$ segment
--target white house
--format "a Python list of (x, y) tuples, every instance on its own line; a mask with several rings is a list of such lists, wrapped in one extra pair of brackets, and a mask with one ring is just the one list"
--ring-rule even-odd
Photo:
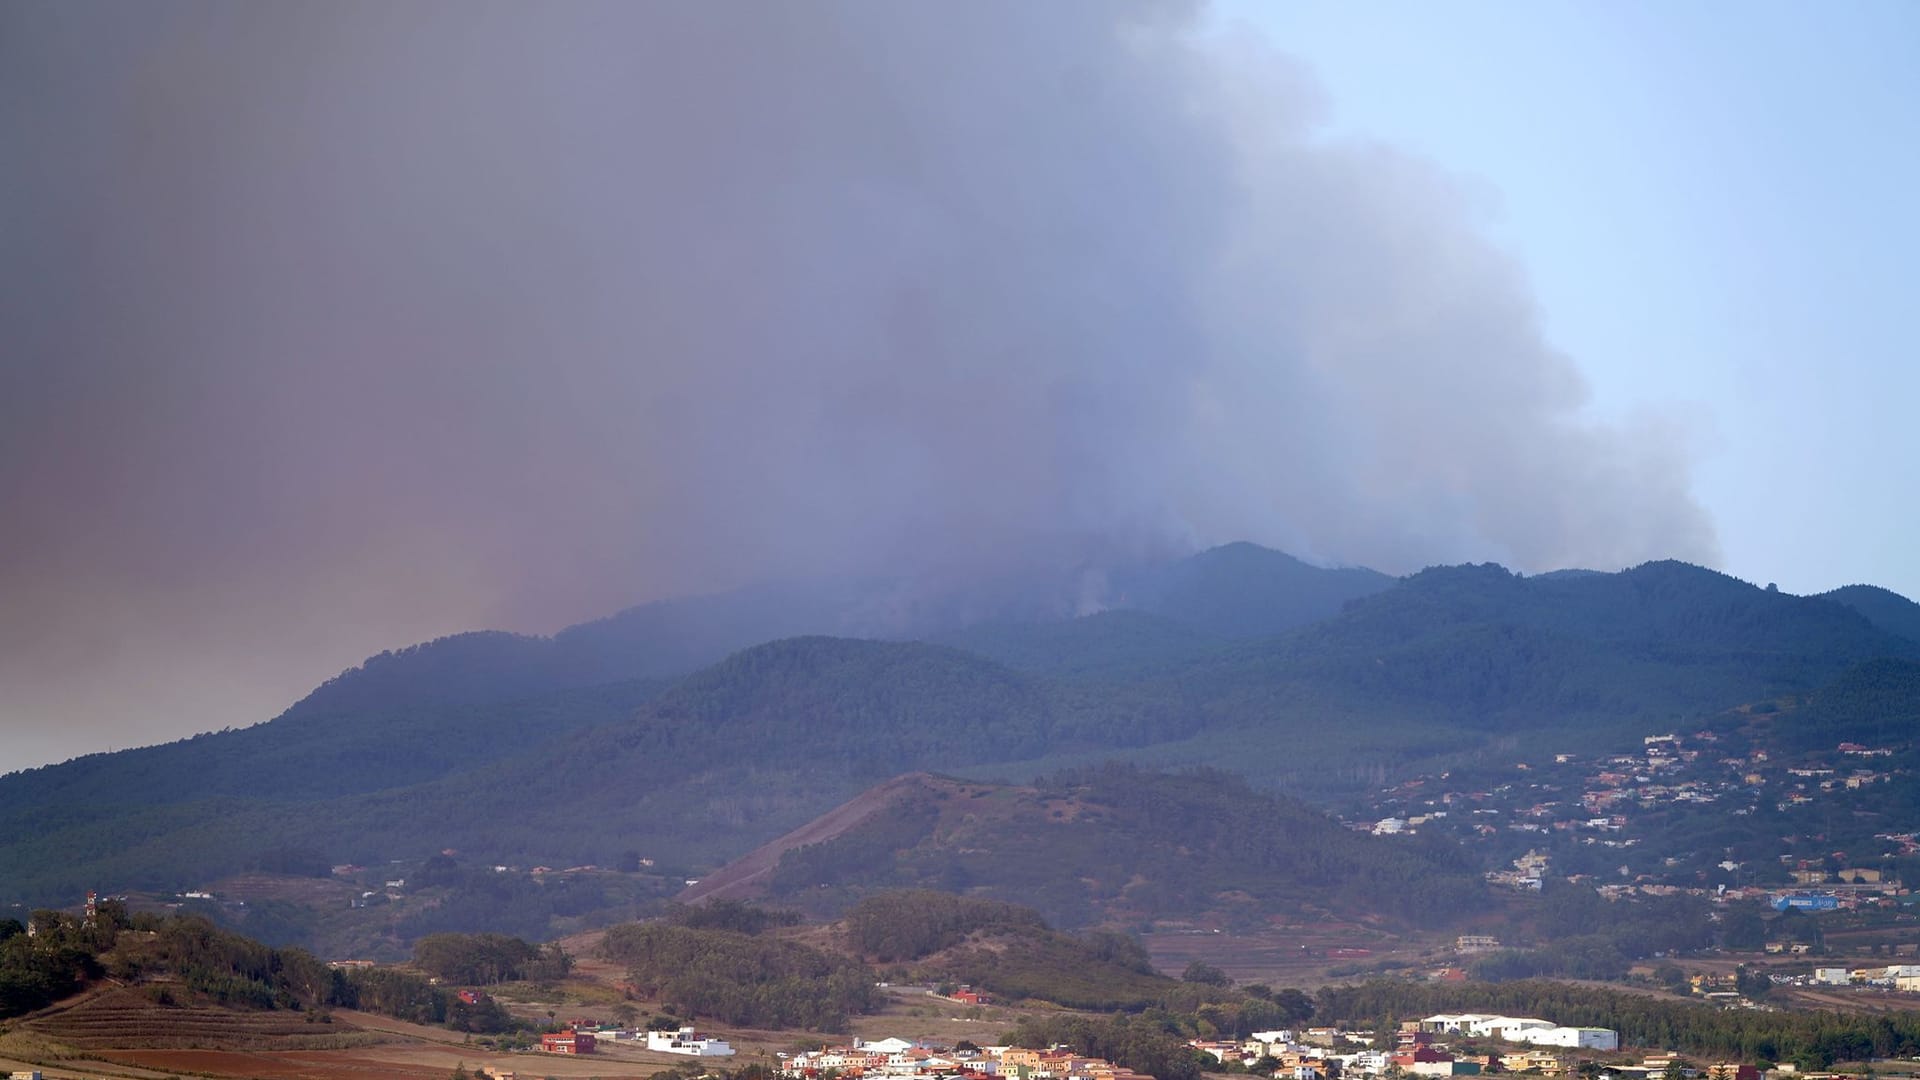
[(1469, 1034), (1484, 1037), (1494, 1037), (1510, 1041), (1523, 1041), (1523, 1033), (1530, 1030), (1550, 1029), (1556, 1026), (1552, 1022), (1537, 1018), (1493, 1016), (1471, 1022), (1466, 1027)]
[(1618, 1034), (1610, 1029), (1563, 1027), (1543, 1019), (1482, 1014), (1435, 1014), (1419, 1021), (1421, 1030), (1438, 1033), (1462, 1033), (1475, 1036), (1499, 1038), (1510, 1042), (1600, 1050), (1618, 1049)]
[(699, 1035), (693, 1027), (684, 1027), (675, 1032), (651, 1031), (647, 1033), (646, 1045), (648, 1050), (692, 1056), (710, 1057), (733, 1056), (736, 1052), (726, 1041)]
[(1339, 1058), (1349, 1070), (1370, 1075), (1376, 1075), (1386, 1071), (1392, 1062), (1390, 1056), (1383, 1051), (1369, 1050)]
[(1519, 1028), (1511, 1040), (1530, 1044), (1606, 1051), (1618, 1050), (1618, 1033), (1610, 1029), (1577, 1027)]
[(910, 1041), (894, 1037), (870, 1042), (855, 1038), (852, 1043), (853, 1049), (874, 1054), (891, 1055), (898, 1054), (912, 1048), (914, 1044)]
[(1437, 1014), (1420, 1020), (1420, 1030), (1436, 1033), (1456, 1033), (1470, 1030), (1470, 1025), (1496, 1019), (1492, 1014)]
[(1263, 1044), (1292, 1044), (1295, 1040), (1295, 1031), (1282, 1029), (1281, 1030), (1259, 1031), (1250, 1034), (1249, 1040)]

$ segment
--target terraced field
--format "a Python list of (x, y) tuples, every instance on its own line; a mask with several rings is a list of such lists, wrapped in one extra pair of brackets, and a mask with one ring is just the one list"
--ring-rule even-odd
[(363, 1030), (345, 1021), (319, 1022), (309, 1012), (273, 1011), (239, 1011), (196, 1005), (160, 1005), (142, 989), (114, 988), (23, 1022), (20, 1026), (48, 1040), (83, 1051), (136, 1047), (160, 1049), (245, 1049), (310, 1050), (343, 1049), (388, 1041), (388, 1036)]

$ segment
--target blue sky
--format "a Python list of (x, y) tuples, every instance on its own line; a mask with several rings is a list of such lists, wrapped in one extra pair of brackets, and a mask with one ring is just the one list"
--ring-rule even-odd
[(1920, 253), (1920, 5), (1901, 3), (1800, 4), (1718, 2), (1685, 4), (1225, 4), (1216, 15), (1222, 25), (1250, 27), (1313, 70), (1327, 102), (1328, 137), (1378, 140), (1428, 157), (1459, 177), (1487, 208), (1487, 232), (1526, 266), (1548, 336), (1584, 370), (1603, 416), (1650, 410), (1681, 419), (1698, 432), (1696, 488), (1719, 526), (1725, 571), (1801, 593), (1862, 580), (1920, 596), (1920, 543), (1915, 542), (1920, 386), (1914, 352)]

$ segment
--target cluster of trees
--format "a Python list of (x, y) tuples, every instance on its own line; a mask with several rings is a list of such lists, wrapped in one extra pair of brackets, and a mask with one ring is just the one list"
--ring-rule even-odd
[(1824, 1068), (1838, 1061), (1860, 1061), (1880, 1057), (1910, 1057), (1920, 1052), (1920, 1015), (1901, 1013), (1869, 1015), (1826, 1012), (1729, 1010), (1574, 984), (1528, 981), (1447, 986), (1395, 981), (1376, 981), (1358, 985), (1324, 987), (1317, 996), (1318, 1015), (1331, 1022), (1386, 1031), (1401, 1021), (1441, 1012), (1471, 1011), (1548, 1016), (1565, 1025), (1609, 1027), (1619, 1031), (1622, 1043), (1664, 1047), (1698, 1057), (1759, 1062), (1793, 1062), (1804, 1068)]
[(1076, 1053), (1101, 1058), (1160, 1080), (1198, 1080), (1214, 1059), (1191, 1048), (1177, 1026), (1163, 1018), (1117, 1015), (1104, 1019), (1062, 1014), (1029, 1018), (1000, 1037), (1005, 1045), (1041, 1049), (1062, 1044)]
[(1159, 1001), (1173, 983), (1144, 963), (1144, 952), (1122, 934), (1096, 933), (1081, 937), (1041, 928), (1009, 932), (976, 946), (961, 946), (916, 970), (927, 977), (971, 984), (1008, 999), (1021, 999), (1080, 1009), (1137, 1011)]
[(1263, 984), (1252, 984), (1233, 990), (1227, 980), (1209, 977), (1201, 981), (1182, 980), (1182, 984), (1166, 993), (1146, 1015), (1188, 1038), (1246, 1038), (1254, 1032), (1298, 1027), (1313, 1017), (1316, 1008), (1313, 999), (1298, 989), (1284, 988), (1277, 991)]
[(274, 948), (230, 932), (199, 915), (129, 915), (122, 904), (107, 899), (90, 922), (56, 911), (37, 911), (32, 916), (35, 932), (31, 937), (17, 920), (0, 920), (0, 1019), (32, 1011), (84, 988), (89, 981), (106, 975), (129, 983), (162, 976), (198, 998), (233, 1008), (304, 1010), (341, 1007), (362, 1009), (421, 1023), (443, 1023), (462, 1031), (495, 1032), (515, 1028), (515, 1020), (490, 999), (472, 1005), (432, 984), (426, 977), (391, 969), (335, 970), (299, 948)]
[(486, 1034), (525, 1031), (528, 1025), (514, 1018), (497, 1001), (483, 996), (476, 1002), (468, 1002), (419, 975), (390, 968), (358, 969), (346, 976), (333, 1004), (382, 1014), (419, 1024), (441, 1024), (458, 1031)]
[(670, 904), (663, 915), (663, 919), (671, 924), (698, 930), (723, 930), (755, 936), (771, 928), (797, 925), (802, 919), (797, 912), (766, 908), (735, 900), (712, 900), (700, 905)]
[(35, 911), (31, 917), (35, 932), (31, 937), (17, 920), (0, 920), (0, 1017), (31, 1011), (83, 988), (88, 981), (105, 975), (130, 982), (153, 976), (169, 976), (202, 998), (237, 1008), (298, 1009), (337, 1004), (349, 994), (345, 978), (302, 950), (272, 948), (217, 928), (201, 916), (130, 916), (122, 903), (101, 900), (93, 920), (82, 920), (58, 911)]
[(414, 965), (447, 982), (469, 985), (488, 985), (511, 981), (527, 980), (542, 981), (563, 978), (571, 969), (574, 959), (556, 942), (536, 945), (515, 937), (489, 933), (471, 935), (447, 933), (425, 936), (415, 943)]
[(1536, 929), (1546, 943), (1534, 948), (1496, 950), (1478, 955), (1467, 967), (1474, 979), (1497, 981), (1551, 977), (1602, 980), (1624, 979), (1635, 960), (1657, 955), (1679, 955), (1712, 946), (1715, 932), (1704, 901), (1690, 896), (1644, 897), (1629, 901), (1609, 901), (1587, 886), (1555, 883), (1546, 887), (1534, 912)]
[(1142, 943), (1125, 933), (1101, 929), (1071, 934), (1052, 929), (1034, 909), (1004, 902), (914, 890), (872, 894), (846, 913), (840, 925), (848, 946), (868, 957), (897, 965), (902, 978), (973, 985), (1005, 999), (1044, 1002), (1069, 1008), (1153, 1014), (1172, 1029), (1193, 1035), (1244, 1034), (1298, 1023), (1312, 1014), (1312, 1001), (1295, 989), (1276, 993), (1263, 985), (1234, 989), (1226, 976), (1201, 964), (1179, 982), (1156, 972)]
[(847, 912), (839, 925), (850, 948), (879, 962), (906, 964), (912, 978), (970, 984), (1005, 998), (1039, 1000), (1073, 1008), (1138, 1010), (1157, 1000), (1173, 982), (1155, 973), (1144, 949), (1134, 938), (1109, 930), (1073, 935), (1052, 929), (1036, 910), (1013, 903), (920, 890), (873, 893)]
[(882, 963), (920, 959), (964, 941), (971, 934), (986, 931), (1023, 931), (1046, 927), (1037, 911), (1009, 903), (923, 890), (903, 890), (873, 894), (848, 911), (840, 923), (848, 944), (863, 955)]
[(37, 926), (45, 924), (50, 930), (32, 938), (18, 919), (0, 919), (0, 1019), (33, 1011), (78, 990), (87, 980), (100, 974), (94, 948), (84, 936), (74, 933), (78, 926), (55, 912), (37, 912), (32, 916)]
[(796, 942), (728, 930), (700, 929), (663, 922), (620, 925), (609, 930), (601, 947), (603, 957), (628, 966), (630, 980), (642, 995), (656, 996), (667, 1011), (690, 1018), (710, 1017), (729, 1024), (843, 1032), (851, 1015), (871, 1011), (875, 1004), (872, 973), (865, 966)]

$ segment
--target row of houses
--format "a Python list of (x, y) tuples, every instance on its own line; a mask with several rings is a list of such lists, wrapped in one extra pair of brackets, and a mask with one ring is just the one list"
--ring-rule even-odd
[(1538, 1049), (1505, 1054), (1459, 1055), (1436, 1042), (1436, 1033), (1412, 1021), (1397, 1032), (1394, 1047), (1376, 1047), (1372, 1036), (1324, 1028), (1307, 1029), (1296, 1039), (1293, 1031), (1259, 1032), (1242, 1041), (1216, 1042), (1193, 1040), (1190, 1045), (1227, 1065), (1238, 1065), (1257, 1073), (1287, 1080), (1323, 1080), (1391, 1074), (1436, 1077), (1471, 1076), (1498, 1069), (1558, 1074), (1565, 1066), (1557, 1052)]
[(817, 1079), (823, 1076), (913, 1078), (950, 1077), (998, 1077), (1013, 1080), (1151, 1080), (1105, 1060), (1075, 1054), (1060, 1048), (1046, 1050), (993, 1046), (962, 1050), (935, 1044), (892, 1038), (875, 1041), (855, 1040), (849, 1045), (781, 1056), (780, 1072), (787, 1077)]
[(542, 1035), (541, 1049), (545, 1052), (570, 1055), (592, 1054), (601, 1041), (612, 1042), (628, 1040), (643, 1044), (646, 1050), (697, 1057), (729, 1057), (736, 1053), (727, 1041), (698, 1033), (693, 1027), (685, 1027), (672, 1031), (637, 1031), (607, 1028), (592, 1031), (577, 1027), (573, 1029)]
[(1435, 1034), (1460, 1034), (1534, 1045), (1602, 1051), (1618, 1050), (1618, 1032), (1605, 1028), (1562, 1026), (1540, 1018), (1470, 1013), (1458, 1014), (1437, 1014), (1418, 1021), (1418, 1030)]
[(1904, 992), (1920, 992), (1920, 965), (1898, 964), (1850, 969), (1842, 967), (1820, 967), (1813, 971), (1811, 980), (1814, 984), (1833, 986), (1869, 986), (1893, 989)]

